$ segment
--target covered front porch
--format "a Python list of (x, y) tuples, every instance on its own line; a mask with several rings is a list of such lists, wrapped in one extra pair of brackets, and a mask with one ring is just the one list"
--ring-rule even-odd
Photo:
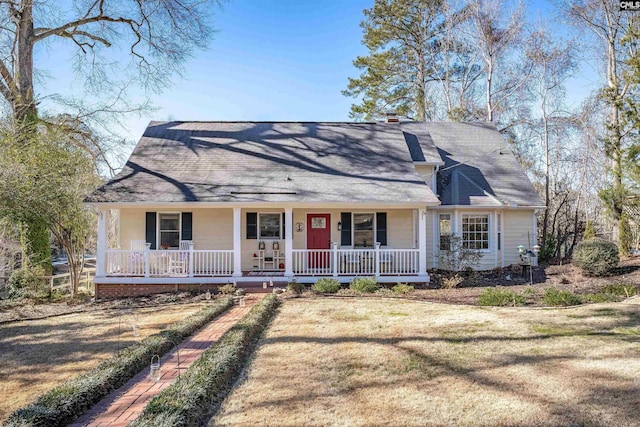
[(98, 223), (98, 253), (96, 283), (127, 284), (210, 284), (237, 282), (262, 282), (295, 280), (311, 284), (321, 277), (334, 277), (345, 283), (355, 277), (374, 276), (381, 282), (429, 282), (426, 270), (426, 209), (382, 206), (356, 207), (291, 207), (263, 206), (258, 207), (212, 207), (192, 209), (171, 207), (143, 208), (119, 207), (119, 225), (116, 237), (109, 242), (107, 231), (114, 228), (110, 225), (110, 210), (100, 209)]

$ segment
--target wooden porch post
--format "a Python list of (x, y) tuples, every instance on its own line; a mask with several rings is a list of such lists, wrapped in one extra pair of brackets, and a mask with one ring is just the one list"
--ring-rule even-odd
[(242, 273), (241, 268), (242, 268), (241, 251), (241, 208), (237, 207), (233, 209), (233, 247), (234, 251), (233, 262), (233, 277), (241, 277)]
[(285, 277), (293, 277), (293, 221), (292, 208), (285, 208)]
[(427, 214), (426, 209), (418, 209), (418, 246), (419, 250), (418, 271), (418, 275), (422, 276), (426, 275), (427, 254), (426, 247), (427, 243), (426, 232), (426, 218)]
[(98, 228), (97, 243), (96, 266), (96, 277), (105, 277), (106, 263), (106, 253), (108, 242), (107, 235), (108, 213), (108, 209), (100, 209), (98, 212)]

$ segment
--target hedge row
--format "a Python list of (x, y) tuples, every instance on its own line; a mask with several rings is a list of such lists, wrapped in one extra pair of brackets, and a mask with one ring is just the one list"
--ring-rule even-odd
[(143, 426), (166, 427), (200, 425), (210, 417), (230, 390), (253, 350), (261, 334), (274, 314), (279, 303), (276, 295), (269, 295), (256, 305), (215, 344), (203, 353), (199, 360), (193, 363), (180, 379), (151, 400), (141, 415), (131, 426)]
[(162, 355), (174, 347), (174, 342), (179, 342), (225, 311), (233, 305), (233, 298), (225, 297), (213, 302), (213, 304), (184, 319), (173, 324), (166, 330), (148, 337), (136, 344), (122, 350), (109, 359), (89, 371), (54, 388), (38, 398), (31, 404), (13, 413), (2, 425), (9, 427), (20, 426), (64, 426), (72, 422), (104, 397), (121, 386), (143, 369), (149, 366), (151, 357), (155, 354)]

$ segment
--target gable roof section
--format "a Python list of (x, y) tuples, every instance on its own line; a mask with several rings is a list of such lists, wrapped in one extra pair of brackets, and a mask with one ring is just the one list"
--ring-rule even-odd
[(87, 202), (110, 202), (114, 203), (143, 202), (169, 203), (176, 202), (326, 202), (439, 204), (437, 198), (416, 172), (403, 135), (396, 128), (377, 123), (276, 123), (254, 122), (151, 122), (121, 172), (87, 198)]
[(412, 122), (399, 124), (404, 132), (414, 132), (419, 135), (415, 128), (421, 126), (426, 128), (438, 154), (444, 163), (440, 168), (438, 179), (438, 193), (443, 205), (496, 206), (500, 203), (507, 206), (534, 207), (542, 207), (543, 203), (533, 186), (529, 178), (519, 164), (515, 156), (503, 137), (492, 123), (473, 123), (435, 122), (419, 123)]

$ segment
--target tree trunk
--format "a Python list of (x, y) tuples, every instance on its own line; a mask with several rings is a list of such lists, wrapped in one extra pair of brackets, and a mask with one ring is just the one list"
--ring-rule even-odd
[[(35, 41), (35, 35), (33, 17), (33, 0), (21, 0), (19, 7), (16, 11), (16, 41), (15, 48), (16, 52), (15, 73), (15, 97), (12, 101), (13, 117), (21, 140), (28, 141), (36, 130), (37, 120), (37, 107), (34, 96), (33, 77), (33, 52)], [(25, 221), (28, 252), (31, 265), (40, 265), (48, 272), (52, 271), (50, 250), (48, 224), (36, 219)]]
[(33, 18), (33, 0), (22, 0), (18, 11), (19, 17), (17, 21), (16, 48), (17, 53), (16, 64), (16, 82), (17, 98), (13, 104), (13, 113), (17, 123), (28, 127), (32, 126), (37, 118), (37, 110), (34, 97), (33, 80), (33, 51), (35, 40), (35, 36)]
[(609, 154), (612, 163), (613, 183), (612, 211), (614, 220), (613, 239), (617, 240), (620, 222), (620, 218), (623, 208), (624, 187), (622, 182), (623, 172), (622, 137), (620, 127), (620, 87), (617, 70), (616, 33), (617, 29), (609, 28), (608, 33), (607, 64), (607, 85), (610, 92), (608, 100), (611, 106), (610, 119), (608, 126), (608, 136)]
[(578, 234), (579, 230), (579, 224), (580, 202), (580, 196), (578, 196), (576, 203), (574, 219), (574, 230), (573, 239), (571, 244), (567, 251), (567, 257), (571, 257), (574, 249), (577, 243)]
[(541, 238), (542, 248), (546, 248), (549, 219), (550, 201), (550, 152), (549, 135), (548, 122), (546, 114), (545, 102), (547, 97), (543, 97), (541, 106), (541, 110), (543, 123), (543, 133), (545, 152), (545, 208), (543, 216), (542, 239)]
[(493, 122), (494, 118), (494, 115), (492, 103), (492, 86), (493, 64), (493, 58), (489, 57), (487, 65), (487, 77), (486, 92), (487, 114), (487, 122)]
[(420, 49), (417, 56), (418, 66), (417, 86), (416, 107), (416, 121), (421, 122), (426, 121), (426, 81), (426, 67), (424, 55)]

